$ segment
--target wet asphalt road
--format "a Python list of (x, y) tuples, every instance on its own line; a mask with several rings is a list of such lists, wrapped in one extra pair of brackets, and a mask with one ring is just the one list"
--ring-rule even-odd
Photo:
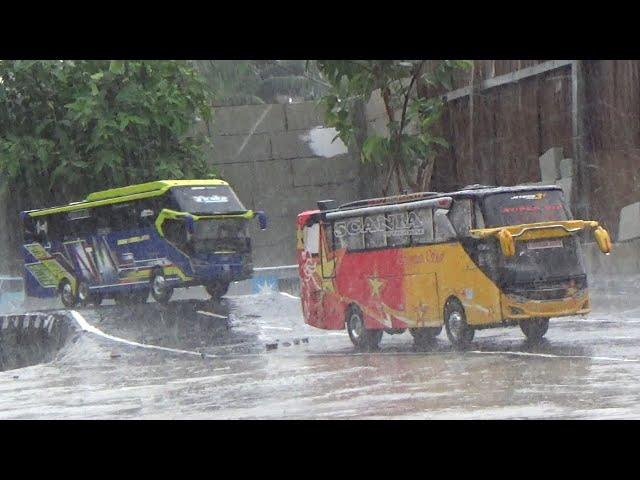
[[(594, 312), (587, 318), (552, 319), (546, 341), (538, 346), (527, 345), (519, 328), (479, 331), (469, 352), (452, 351), (444, 332), (428, 351), (414, 351), (410, 334), (384, 336), (379, 353), (355, 353), (345, 332), (327, 332), (311, 328), (302, 323), (299, 301), (280, 293), (226, 298), (220, 305), (181, 300), (165, 312), (152, 305), (125, 311), (115, 306), (80, 311), (88, 322), (117, 340), (86, 332), (74, 343), (69, 343), (53, 362), (0, 373), (0, 419), (45, 418), (68, 419), (283, 419), (364, 418), (469, 419), (526, 418), (640, 418), (640, 303), (636, 278), (604, 283), (593, 288)], [(178, 352), (128, 345), (124, 340), (174, 349)], [(265, 345), (278, 343), (278, 349), (267, 350)]]

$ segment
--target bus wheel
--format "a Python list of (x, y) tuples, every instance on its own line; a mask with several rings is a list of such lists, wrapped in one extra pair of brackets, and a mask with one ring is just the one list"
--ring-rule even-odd
[(68, 308), (72, 308), (76, 306), (79, 300), (78, 296), (78, 292), (74, 292), (70, 282), (65, 278), (60, 284), (59, 291), (61, 300), (64, 306)]
[(79, 282), (78, 287), (78, 303), (82, 306), (86, 306), (90, 301), (90, 294), (89, 289), (87, 284), (83, 282)]
[(364, 322), (363, 315), (359, 308), (355, 307), (348, 309), (346, 325), (349, 336), (356, 349), (368, 351), (377, 349), (381, 340), (383, 331), (381, 330), (367, 329)]
[(466, 347), (473, 339), (475, 330), (467, 324), (464, 309), (457, 299), (453, 299), (446, 303), (444, 311), (446, 333), (450, 341), (454, 346), (459, 348)]
[(216, 281), (205, 286), (207, 293), (215, 300), (220, 300), (222, 296), (224, 296), (228, 291), (230, 283), (222, 281)]
[(88, 303), (93, 305), (96, 306), (100, 306), (102, 303), (103, 299), (103, 295), (100, 293), (91, 293), (88, 298)]
[(415, 346), (419, 348), (422, 348), (427, 346), (434, 342), (436, 338), (442, 331), (442, 327), (428, 327), (424, 328), (411, 328), (410, 332), (413, 337)]
[(546, 333), (548, 329), (549, 323), (549, 318), (537, 317), (539, 318), (534, 318), (523, 320), (519, 322), (521, 330), (525, 335), (528, 340), (534, 342), (539, 342), (543, 338)]
[(173, 293), (173, 288), (167, 285), (166, 280), (163, 273), (157, 270), (152, 276), (150, 284), (151, 284), (150, 288), (152, 296), (157, 303), (164, 304), (168, 303)]

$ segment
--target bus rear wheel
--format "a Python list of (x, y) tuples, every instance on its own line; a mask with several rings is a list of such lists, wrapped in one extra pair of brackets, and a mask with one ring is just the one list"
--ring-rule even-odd
[(468, 346), (473, 339), (475, 332), (473, 328), (468, 325), (463, 307), (457, 299), (453, 299), (446, 303), (444, 311), (446, 333), (451, 343), (457, 348), (463, 348)]
[(549, 318), (538, 317), (519, 321), (519, 324), (522, 331), (526, 337), (528, 341), (534, 342), (538, 342), (542, 340), (548, 329), (549, 323)]
[(103, 300), (103, 294), (99, 293), (95, 292), (97, 293), (90, 293), (87, 303), (95, 306), (99, 306), (102, 304)]
[(217, 281), (209, 284), (205, 286), (207, 293), (215, 300), (220, 300), (222, 296), (224, 296), (228, 291), (230, 283), (222, 281)]
[(79, 298), (78, 291), (74, 291), (69, 279), (65, 279), (60, 282), (59, 291), (61, 300), (64, 306), (68, 308), (72, 308), (76, 306), (79, 302)]
[(414, 341), (414, 345), (419, 348), (423, 348), (433, 343), (438, 335), (442, 332), (442, 327), (428, 327), (424, 328), (411, 328), (410, 332), (413, 337)]
[(359, 350), (369, 351), (377, 349), (382, 337), (383, 331), (381, 330), (368, 329), (365, 325), (363, 315), (359, 308), (355, 307), (351, 307), (347, 313), (346, 327), (350, 338), (354, 346)]
[(173, 293), (173, 288), (168, 285), (165, 277), (163, 273), (158, 271), (153, 274), (150, 282), (150, 286), (151, 294), (154, 299), (157, 303), (164, 304), (168, 303)]

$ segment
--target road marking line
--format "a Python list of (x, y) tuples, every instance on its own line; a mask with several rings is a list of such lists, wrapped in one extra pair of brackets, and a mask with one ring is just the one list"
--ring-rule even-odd
[(211, 316), (216, 318), (227, 319), (227, 317), (222, 315), (216, 314), (215, 313), (198, 310), (197, 313), (203, 314), (204, 315)]
[(285, 292), (279, 292), (280, 294), (289, 298), (295, 299), (296, 300), (300, 300), (300, 297), (295, 296)]
[(203, 354), (198, 352), (176, 349), (149, 344), (145, 344), (132, 341), (111, 335), (104, 332), (92, 325), (88, 323), (86, 319), (78, 312), (74, 310), (68, 311), (68, 312), (78, 324), (82, 330), (119, 343), (149, 349), (153, 349), (175, 353), (186, 354), (196, 356), (203, 356), (211, 358), (217, 358), (217, 355), (207, 354)]
[(626, 362), (640, 362), (640, 359), (633, 359), (609, 357), (592, 356), (570, 355), (559, 355), (539, 353), (527, 352), (505, 351), (488, 351), (474, 350), (467, 353), (480, 354), (507, 355), (540, 357), (545, 358), (555, 358), (578, 359), (586, 359), (607, 361)]

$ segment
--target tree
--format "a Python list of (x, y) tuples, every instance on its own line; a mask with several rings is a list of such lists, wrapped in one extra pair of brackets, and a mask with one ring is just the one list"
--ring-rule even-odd
[[(325, 109), (327, 126), (336, 128), (339, 138), (346, 144), (360, 150), (362, 162), (374, 162), (385, 170), (385, 180), (382, 192), (385, 196), (395, 175), (399, 193), (408, 188), (414, 192), (427, 190), (430, 185), (434, 164), (439, 148), (447, 148), (447, 141), (434, 133), (434, 126), (441, 113), (442, 101), (439, 96), (424, 96), (417, 93), (419, 88), (435, 91), (451, 88), (454, 73), (459, 69), (468, 68), (470, 62), (449, 60), (430, 62), (422, 60), (317, 60), (318, 68), (332, 87), (320, 100)], [(376, 90), (380, 95), (384, 108), (388, 135), (367, 135), (354, 119), (354, 111), (358, 103), (368, 103)]]
[(205, 79), (212, 90), (216, 105), (239, 105), (273, 103), (279, 103), (281, 98), (300, 97), (307, 100), (316, 98), (326, 91), (329, 85), (322, 80), (314, 61), (294, 60), (200, 60), (192, 62)]
[(194, 126), (198, 118), (207, 122), (211, 117), (211, 101), (209, 91), (195, 70), (184, 61), (0, 61), (0, 180), (3, 188), (11, 192), (9, 219), (17, 226), (17, 211), (78, 200), (93, 191), (163, 178), (195, 178), (211, 175), (213, 171), (206, 161), (202, 147), (207, 141), (203, 134), (194, 134)]
[(0, 61), (0, 176), (13, 190), (21, 193), (24, 206), (39, 207), (62, 201), (76, 200), (91, 191), (161, 178), (197, 177), (210, 174), (202, 147), (207, 140), (203, 135), (191, 134), (197, 118), (207, 121), (211, 118), (210, 99), (204, 84), (195, 71), (184, 62), (163, 61)]

